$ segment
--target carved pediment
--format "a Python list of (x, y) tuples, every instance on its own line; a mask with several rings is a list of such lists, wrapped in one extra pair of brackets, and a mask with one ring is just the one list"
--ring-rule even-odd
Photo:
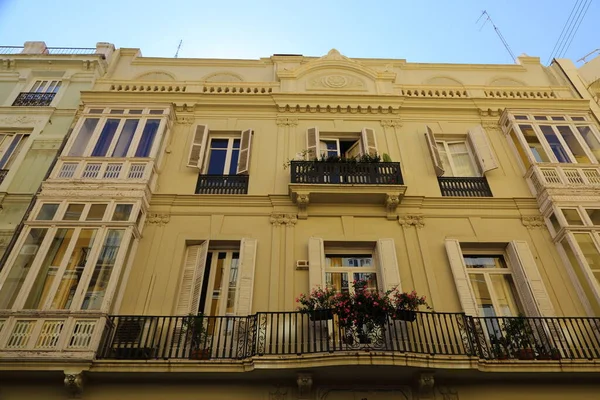
[(364, 80), (353, 75), (332, 71), (332, 73), (320, 74), (316, 76), (311, 76), (306, 82), (306, 88), (310, 90), (336, 89), (343, 90), (366, 90), (366, 85)]

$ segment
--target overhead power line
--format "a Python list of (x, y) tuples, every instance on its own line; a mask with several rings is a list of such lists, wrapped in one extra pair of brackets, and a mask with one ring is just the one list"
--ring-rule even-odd
[(551, 62), (553, 58), (562, 58), (568, 50), (593, 0), (576, 0), (576, 1), (562, 30), (548, 59), (547, 64)]
[(575, 4), (574, 4), (567, 20), (564, 25), (562, 30), (556, 42), (547, 62), (547, 64), (549, 64), (553, 57), (560, 42), (561, 42), (566, 29), (569, 24), (569, 22), (571, 19), (576, 8), (577, 4), (581, 0), (576, 0)]
[(486, 17), (480, 29), (481, 30), (485, 24), (489, 21), (492, 25), (496, 33), (500, 39), (505, 48), (513, 60), (513, 62), (516, 62), (516, 58), (509, 45), (501, 33), (499, 29), (494, 23), (489, 15), (486, 10), (483, 10), (482, 13), (476, 22), (477, 24), (481, 19), (481, 18), (485, 16)]
[(593, 0), (589, 0), (577, 25), (574, 30), (568, 43), (561, 54), (559, 56), (559, 58), (565, 57), (564, 56), (568, 50), (573, 40), (576, 35), (579, 28)]

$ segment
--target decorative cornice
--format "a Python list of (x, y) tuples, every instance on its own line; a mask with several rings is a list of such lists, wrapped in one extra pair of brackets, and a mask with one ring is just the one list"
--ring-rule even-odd
[(298, 125), (298, 119), (296, 118), (277, 118), (277, 126), (283, 127), (287, 126), (294, 127)]
[(413, 226), (417, 228), (422, 228), (424, 225), (424, 219), (423, 215), (414, 215), (406, 214), (408, 215), (400, 216), (398, 220), (398, 221), (401, 226), (405, 228), (409, 228), (409, 227)]
[(270, 223), (274, 226), (281, 226), (283, 225), (288, 226), (292, 226), (296, 225), (297, 221), (297, 215), (295, 214), (273, 213), (270, 217)]
[(402, 127), (403, 125), (402, 120), (398, 119), (385, 119), (380, 121), (382, 127), (386, 128), (391, 127)]
[(34, 125), (37, 123), (41, 122), (41, 119), (28, 115), (12, 116), (8, 116), (0, 118), (0, 125), (6, 126), (23, 125)]
[(162, 226), (170, 222), (170, 216), (169, 214), (159, 213), (149, 213), (146, 220), (148, 224), (155, 224), (159, 226)]
[(278, 105), (278, 112), (283, 113), (285, 112), (290, 113), (329, 113), (352, 114), (398, 114), (400, 111), (400, 107), (396, 106), (359, 105), (348, 104), (344, 105), (316, 104), (282, 104)]
[(546, 227), (546, 225), (543, 217), (539, 216), (523, 216), (521, 219), (522, 224), (529, 229), (544, 228)]

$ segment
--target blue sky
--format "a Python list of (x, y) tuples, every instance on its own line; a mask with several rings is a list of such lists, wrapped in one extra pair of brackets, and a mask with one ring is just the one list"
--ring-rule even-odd
[[(490, 24), (476, 23), (483, 9), (487, 10), (516, 55), (526, 53), (531, 56), (540, 56), (544, 64), (550, 55), (576, 0), (486, 0), (354, 1), (308, 1), (291, 2), (254, 0), (250, 1), (126, 0), (81, 1), (65, 0), (0, 0), (0, 45), (20, 45), (29, 40), (44, 40), (48, 46), (79, 47), (94, 47), (96, 42), (107, 41), (119, 46), (140, 48), (144, 56), (173, 57), (180, 39), (184, 39), (179, 57), (224, 58), (252, 58), (267, 57), (275, 53), (287, 53), (321, 56), (333, 47), (349, 57), (402, 58), (412, 62), (481, 63), (512, 63), (511, 59)], [(593, 0), (565, 57), (576, 60), (600, 46), (597, 24), (600, 19), (600, 0)]]

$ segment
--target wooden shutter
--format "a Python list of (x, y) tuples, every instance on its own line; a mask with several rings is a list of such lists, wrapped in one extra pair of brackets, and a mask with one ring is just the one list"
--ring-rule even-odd
[(374, 129), (370, 128), (363, 128), (361, 134), (362, 142), (363, 146), (364, 154), (368, 154), (375, 157), (378, 153), (376, 138), (375, 134)]
[(319, 149), (320, 139), (319, 131), (318, 127), (307, 128), (307, 144), (306, 151), (307, 149), (306, 159), (311, 160), (320, 157)]
[(473, 316), (479, 316), (477, 303), (468, 277), (461, 247), (459, 241), (454, 239), (445, 239), (445, 245), (459, 299), (464, 313)]
[(308, 247), (309, 271), (309, 291), (318, 286), (325, 287), (325, 275), (324, 271), (325, 263), (324, 243), (322, 238), (310, 237)]
[(186, 254), (182, 279), (178, 295), (178, 301), (176, 309), (176, 315), (187, 315), (191, 313), (196, 314), (198, 310), (201, 292), (208, 249), (209, 240), (200, 245), (188, 246)]
[(426, 138), (430, 155), (431, 156), (435, 171), (437, 176), (443, 176), (445, 171), (444, 171), (442, 162), (436, 142), (435, 136), (433, 132), (429, 126), (426, 126), (425, 138)]
[(468, 130), (468, 141), (475, 154), (481, 173), (485, 175), (485, 172), (498, 168), (498, 164), (485, 131), (481, 125), (478, 125)]
[(377, 240), (377, 257), (379, 265), (380, 276), (378, 280), (381, 284), (380, 289), (385, 291), (396, 287), (401, 291), (401, 283), (397, 258), (394, 239), (388, 238)]
[(252, 311), (253, 291), (255, 281), (254, 277), (255, 273), (256, 251), (257, 247), (257, 239), (247, 238), (243, 238), (241, 241), (240, 251), (239, 280), (239, 288), (237, 296), (237, 304), (236, 311), (237, 315), (242, 316), (250, 315)]
[(513, 275), (514, 281), (516, 286), (526, 315), (532, 317), (555, 317), (554, 308), (544, 284), (533, 256), (526, 241), (516, 240), (509, 243), (506, 249)]
[(206, 151), (206, 147), (208, 139), (208, 135), (209, 131), (207, 125), (198, 125), (195, 130), (190, 149), (189, 153), (187, 166), (195, 168), (202, 169), (203, 162)]
[(238, 160), (237, 169), (237, 174), (248, 174), (250, 162), (250, 157), (251, 145), (253, 133), (253, 129), (247, 129), (242, 132), (241, 136), (239, 156)]

